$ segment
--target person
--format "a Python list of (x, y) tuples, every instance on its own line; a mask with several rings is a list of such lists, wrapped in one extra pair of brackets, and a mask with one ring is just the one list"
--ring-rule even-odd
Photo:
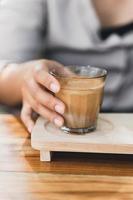
[(31, 113), (35, 112), (54, 123), (60, 127), (63, 123), (63, 114), (65, 110), (65, 104), (58, 99), (53, 95), (61, 89), (59, 83), (48, 71), (53, 67), (63, 67), (66, 65), (91, 65), (106, 68), (108, 72), (108, 76), (105, 91), (105, 96), (102, 108), (103, 111), (118, 112), (133, 112), (133, 106), (133, 37), (133, 0), (104, 0), (100, 1), (94, 0), (19, 0), (1, 0), (0, 3), (0, 103), (10, 106), (16, 105), (22, 103), (21, 117), (25, 125), (31, 133), (34, 123)]

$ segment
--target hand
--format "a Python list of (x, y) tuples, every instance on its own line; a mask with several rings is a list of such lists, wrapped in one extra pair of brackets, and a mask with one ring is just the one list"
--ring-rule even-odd
[(32, 117), (33, 112), (35, 112), (51, 122), (52, 122), (57, 126), (59, 127), (63, 125), (64, 121), (63, 117), (61, 115), (64, 113), (65, 107), (64, 103), (62, 102), (54, 96), (54, 93), (57, 93), (60, 89), (60, 85), (58, 81), (48, 72), (53, 68), (62, 68), (64, 67), (60, 64), (54, 61), (44, 60), (38, 60), (40, 61), (35, 61), (22, 64), (26, 71), (24, 79), (22, 86), (22, 93), (23, 105), (21, 113), (21, 118), (27, 128), (29, 132), (31, 132), (34, 125), (34, 121)]

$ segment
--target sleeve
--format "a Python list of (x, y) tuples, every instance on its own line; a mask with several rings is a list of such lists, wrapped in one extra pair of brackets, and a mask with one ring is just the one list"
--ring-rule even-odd
[(42, 51), (45, 47), (44, 48), (43, 44), (46, 28), (46, 1), (44, 0), (0, 0), (0, 63), (1, 69), (6, 63), (13, 62), (23, 62), (35, 59), (39, 59), (42, 55)]

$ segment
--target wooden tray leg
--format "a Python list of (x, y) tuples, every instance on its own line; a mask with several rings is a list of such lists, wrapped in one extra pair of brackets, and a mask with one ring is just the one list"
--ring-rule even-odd
[(44, 151), (40, 151), (40, 161), (50, 162), (51, 160), (51, 153), (52, 152), (48, 151), (42, 150)]

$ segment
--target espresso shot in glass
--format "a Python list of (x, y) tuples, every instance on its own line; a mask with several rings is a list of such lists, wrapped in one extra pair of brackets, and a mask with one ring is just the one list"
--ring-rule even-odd
[(59, 92), (54, 95), (58, 98), (62, 101), (63, 101), (66, 107), (64, 115), (63, 114), (64, 119), (64, 123), (63, 127), (61, 127), (62, 130), (68, 133), (75, 134), (83, 134), (88, 133), (95, 130), (97, 125), (97, 120), (98, 116), (102, 103), (104, 88), (107, 72), (105, 69), (95, 68), (97, 67), (83, 66), (65, 66), (64, 69), (60, 68), (56, 69), (54, 69), (50, 72), (59, 82), (61, 87)]

